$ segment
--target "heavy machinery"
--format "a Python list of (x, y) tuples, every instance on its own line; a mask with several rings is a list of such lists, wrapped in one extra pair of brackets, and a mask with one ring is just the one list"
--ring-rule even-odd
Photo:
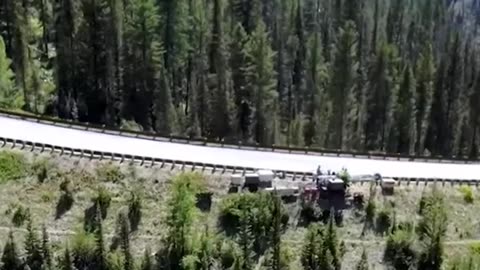
[(299, 194), (299, 186), (288, 187), (280, 184), (281, 182), (276, 177), (274, 172), (270, 170), (265, 170), (261, 169), (263, 170), (258, 170), (253, 173), (248, 173), (244, 175), (240, 174), (235, 174), (231, 176), (231, 180), (229, 193), (236, 193), (241, 192), (247, 190), (250, 192), (256, 192), (260, 190), (268, 192), (277, 192), (277, 194), (283, 198), (287, 198), (291, 199)]

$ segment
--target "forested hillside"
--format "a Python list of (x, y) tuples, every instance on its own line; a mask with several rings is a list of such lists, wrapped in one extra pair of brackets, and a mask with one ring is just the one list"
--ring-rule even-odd
[(347, 150), (374, 150), (403, 153), (477, 157), (479, 150), (480, 71), (478, 67), (478, 26), (480, 22), (480, 0), (135, 0), (2, 0), (0, 8), (0, 30), (4, 42), (0, 42), (0, 105), (7, 108), (54, 115), (64, 118), (158, 132), (255, 142), (262, 144), (304, 145)]

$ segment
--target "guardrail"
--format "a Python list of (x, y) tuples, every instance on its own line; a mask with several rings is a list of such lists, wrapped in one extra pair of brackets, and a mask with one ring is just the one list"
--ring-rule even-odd
[(0, 109), (0, 114), (7, 117), (63, 127), (84, 130), (112, 135), (159, 141), (164, 141), (213, 147), (232, 148), (236, 149), (285, 153), (298, 154), (307, 154), (324, 156), (347, 157), (387, 160), (420, 161), (425, 162), (448, 163), (462, 163), (466, 164), (473, 163), (480, 163), (480, 161), (466, 157), (456, 157), (446, 158), (439, 156), (432, 157), (424, 156), (416, 156), (401, 154), (390, 154), (373, 151), (364, 152), (335, 150), (312, 147), (302, 147), (280, 146), (275, 145), (267, 146), (262, 146), (258, 144), (245, 143), (240, 141), (236, 142), (203, 138), (188, 137), (145, 132), (134, 131), (108, 127), (101, 125), (87, 123), (83, 123), (43, 116), (30, 115), (23, 113)]
[[(126, 155), (119, 153), (105, 152), (82, 149), (78, 149), (15, 139), (0, 137), (0, 148), (18, 149), (25, 151), (52, 154), (56, 153), (62, 156), (85, 158), (91, 160), (115, 161), (121, 163), (127, 162), (136, 165), (147, 167), (159, 167), (167, 170), (194, 171), (209, 172), (212, 174), (234, 174), (239, 173), (243, 174), (255, 172), (258, 168), (228, 166), (215, 164), (190, 162), (140, 156)], [(446, 184), (455, 185), (474, 185), (478, 187), (480, 183), (480, 179), (465, 180), (455, 179), (441, 179), (409, 178), (396, 178), (398, 186), (402, 184), (420, 186), (418, 185), (439, 184), (445, 186)], [(296, 181), (307, 181), (311, 182), (313, 179), (313, 174), (309, 172), (302, 173), (286, 171), (274, 171), (275, 177)], [(351, 179), (353, 184), (361, 184), (372, 183), (372, 179), (359, 177)]]

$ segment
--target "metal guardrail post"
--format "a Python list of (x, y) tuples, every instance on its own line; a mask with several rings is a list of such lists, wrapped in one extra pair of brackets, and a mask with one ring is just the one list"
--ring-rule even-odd
[(196, 163), (193, 163), (191, 170), (191, 171), (195, 171), (196, 167)]
[(135, 160), (135, 157), (132, 155), (131, 157), (130, 164), (134, 164)]
[(1, 145), (2, 148), (5, 147), (6, 143), (6, 139), (4, 138), (2, 138), (2, 147)]
[(143, 166), (144, 165), (145, 157), (142, 156), (140, 166)]
[(55, 147), (52, 145), (51, 144), (50, 154), (53, 154), (55, 150)]
[(121, 158), (120, 163), (123, 163), (125, 159), (124, 155), (122, 154), (121, 153)]
[(14, 149), (16, 146), (16, 142), (17, 141), (13, 140), (12, 147), (10, 148)]
[(84, 150), (82, 149), (79, 151), (81, 152), (80, 155), (80, 160), (84, 155)]
[(204, 172), (206, 168), (205, 164), (203, 162), (202, 167), (202, 172)]
[(115, 155), (112, 151), (112, 153), (110, 153), (111, 159), (111, 161), (114, 161), (115, 159)]
[(73, 157), (74, 153), (74, 149), (70, 149), (70, 157)]
[(102, 161), (104, 158), (104, 152), (101, 152), (100, 155), (100, 160)]
[(224, 164), (223, 167), (222, 174), (225, 174), (226, 172), (226, 167)]
[(93, 160), (94, 158), (94, 151), (90, 151), (90, 160)]
[(64, 147), (59, 148), (61, 149), (60, 152), (61, 150), (60, 155), (61, 157), (64, 153)]
[(160, 168), (162, 168), (163, 169), (165, 165), (165, 160), (162, 159), (162, 162)]
[(212, 174), (215, 174), (216, 170), (216, 165), (213, 166)]
[(155, 160), (153, 157), (150, 165), (151, 169), (155, 164)]
[(236, 174), (237, 167), (235, 165), (233, 168), (233, 173), (231, 174)]
[(21, 149), (22, 151), (25, 147), (25, 141), (22, 140), (22, 144)]
[(183, 171), (185, 170), (185, 162), (184, 161), (182, 162), (181, 171)]
[(41, 146), (41, 153), (43, 153), (45, 148), (45, 144), (42, 143)]
[(35, 143), (31, 143), (30, 153), (31, 152), (33, 152), (35, 148)]
[(175, 168), (175, 162), (173, 159), (172, 164), (170, 170), (174, 170)]
[(242, 176), (245, 176), (246, 174), (246, 168), (244, 167), (242, 172)]

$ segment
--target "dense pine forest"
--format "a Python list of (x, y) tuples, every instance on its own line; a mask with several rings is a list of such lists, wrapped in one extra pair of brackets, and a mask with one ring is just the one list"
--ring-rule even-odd
[(0, 32), (3, 40), (0, 44), (0, 105), (5, 108), (58, 116), (62, 118), (162, 133), (223, 139), (230, 141), (256, 142), (262, 145), (291, 145), (362, 151), (371, 150), (395, 153), (477, 157), (479, 152), (480, 98), (480, 73), (477, 54), (480, 18), (480, 0), (155, 0), (2, 0), (0, 6)]

